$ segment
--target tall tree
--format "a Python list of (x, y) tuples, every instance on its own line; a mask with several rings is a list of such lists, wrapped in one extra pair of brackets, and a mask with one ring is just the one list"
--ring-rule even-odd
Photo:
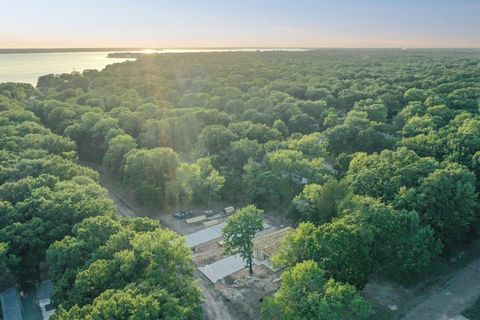
[(222, 229), (222, 233), (225, 243), (225, 251), (229, 254), (239, 254), (249, 267), (249, 271), (252, 275), (253, 271), (252, 265), (253, 259), (253, 246), (252, 241), (255, 236), (255, 234), (263, 229), (263, 211), (258, 209), (254, 205), (249, 205), (239, 210), (234, 214), (228, 218), (226, 226)]
[(107, 169), (113, 172), (117, 173), (121, 169), (121, 165), (123, 161), (126, 154), (137, 147), (135, 140), (128, 134), (120, 134), (112, 138), (108, 143), (108, 148), (103, 158), (103, 163)]

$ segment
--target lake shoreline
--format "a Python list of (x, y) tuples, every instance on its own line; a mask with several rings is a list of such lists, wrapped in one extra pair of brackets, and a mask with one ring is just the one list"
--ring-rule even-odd
[(76, 72), (82, 72), (89, 69), (100, 70), (111, 64), (134, 60), (126, 58), (107, 58), (108, 52), (100, 51), (102, 52), (62, 52), (40, 53), (0, 54), (0, 83), (8, 82), (29, 83), (35, 86), (37, 82), (38, 77), (48, 74), (56, 74)]

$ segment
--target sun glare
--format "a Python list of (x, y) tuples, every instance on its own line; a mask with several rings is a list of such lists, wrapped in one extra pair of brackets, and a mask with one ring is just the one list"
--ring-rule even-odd
[(144, 49), (140, 51), (140, 53), (147, 54), (152, 54), (156, 53), (156, 50), (150, 49)]

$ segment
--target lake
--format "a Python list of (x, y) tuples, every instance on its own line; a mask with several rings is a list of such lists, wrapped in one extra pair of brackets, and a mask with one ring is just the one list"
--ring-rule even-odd
[[(54, 73), (69, 73), (73, 71), (82, 71), (88, 69), (95, 69), (99, 70), (103, 69), (106, 65), (135, 59), (115, 58), (107, 58), (107, 54), (111, 52), (120, 52), (118, 51), (107, 51), (103, 52), (58, 52), (36, 53), (10, 53), (0, 54), (0, 83), (7, 82), (22, 82), (29, 83), (36, 86), (38, 77), (42, 75)], [(289, 51), (302, 51), (305, 49), (245, 49), (238, 48), (234, 49), (166, 49), (161, 51), (153, 50), (131, 51), (129, 52), (158, 53), (173, 53), (194, 52), (257, 51), (268, 51), (272, 50)]]
[(69, 73), (73, 71), (82, 71), (88, 69), (103, 69), (106, 65), (124, 61), (130, 59), (110, 58), (106, 57), (109, 52), (54, 52), (50, 53), (31, 53), (9, 54), (0, 54), (0, 83), (5, 82), (23, 82), (30, 83), (35, 86), (39, 76), (52, 73)]

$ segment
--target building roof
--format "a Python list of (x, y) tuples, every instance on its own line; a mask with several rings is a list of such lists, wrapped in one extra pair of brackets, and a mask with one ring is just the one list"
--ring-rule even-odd
[(227, 224), (224, 222), (201, 230), (187, 235), (185, 236), (186, 240), (186, 244), (191, 248), (195, 247), (199, 245), (221, 237), (222, 236), (221, 229)]
[(256, 237), (252, 240), (253, 247), (257, 250), (261, 250), (264, 254), (270, 257), (275, 254), (278, 250), (282, 239), (285, 236), (293, 230), (291, 227), (287, 227), (264, 235)]
[(23, 318), (20, 298), (17, 290), (14, 286), (10, 288), (5, 290), (0, 293), (0, 301), (4, 320), (23, 320)]
[(246, 265), (242, 258), (238, 255), (233, 255), (215, 262), (209, 265), (197, 268), (213, 283), (215, 283), (219, 280), (231, 274), (243, 269)]
[[(185, 235), (186, 243), (187, 247), (193, 248), (202, 244), (222, 237), (222, 233), (221, 231), (224, 226), (226, 226), (226, 221), (221, 223), (217, 224), (189, 234)], [(266, 229), (271, 226), (265, 222), (263, 224), (263, 228)]]

